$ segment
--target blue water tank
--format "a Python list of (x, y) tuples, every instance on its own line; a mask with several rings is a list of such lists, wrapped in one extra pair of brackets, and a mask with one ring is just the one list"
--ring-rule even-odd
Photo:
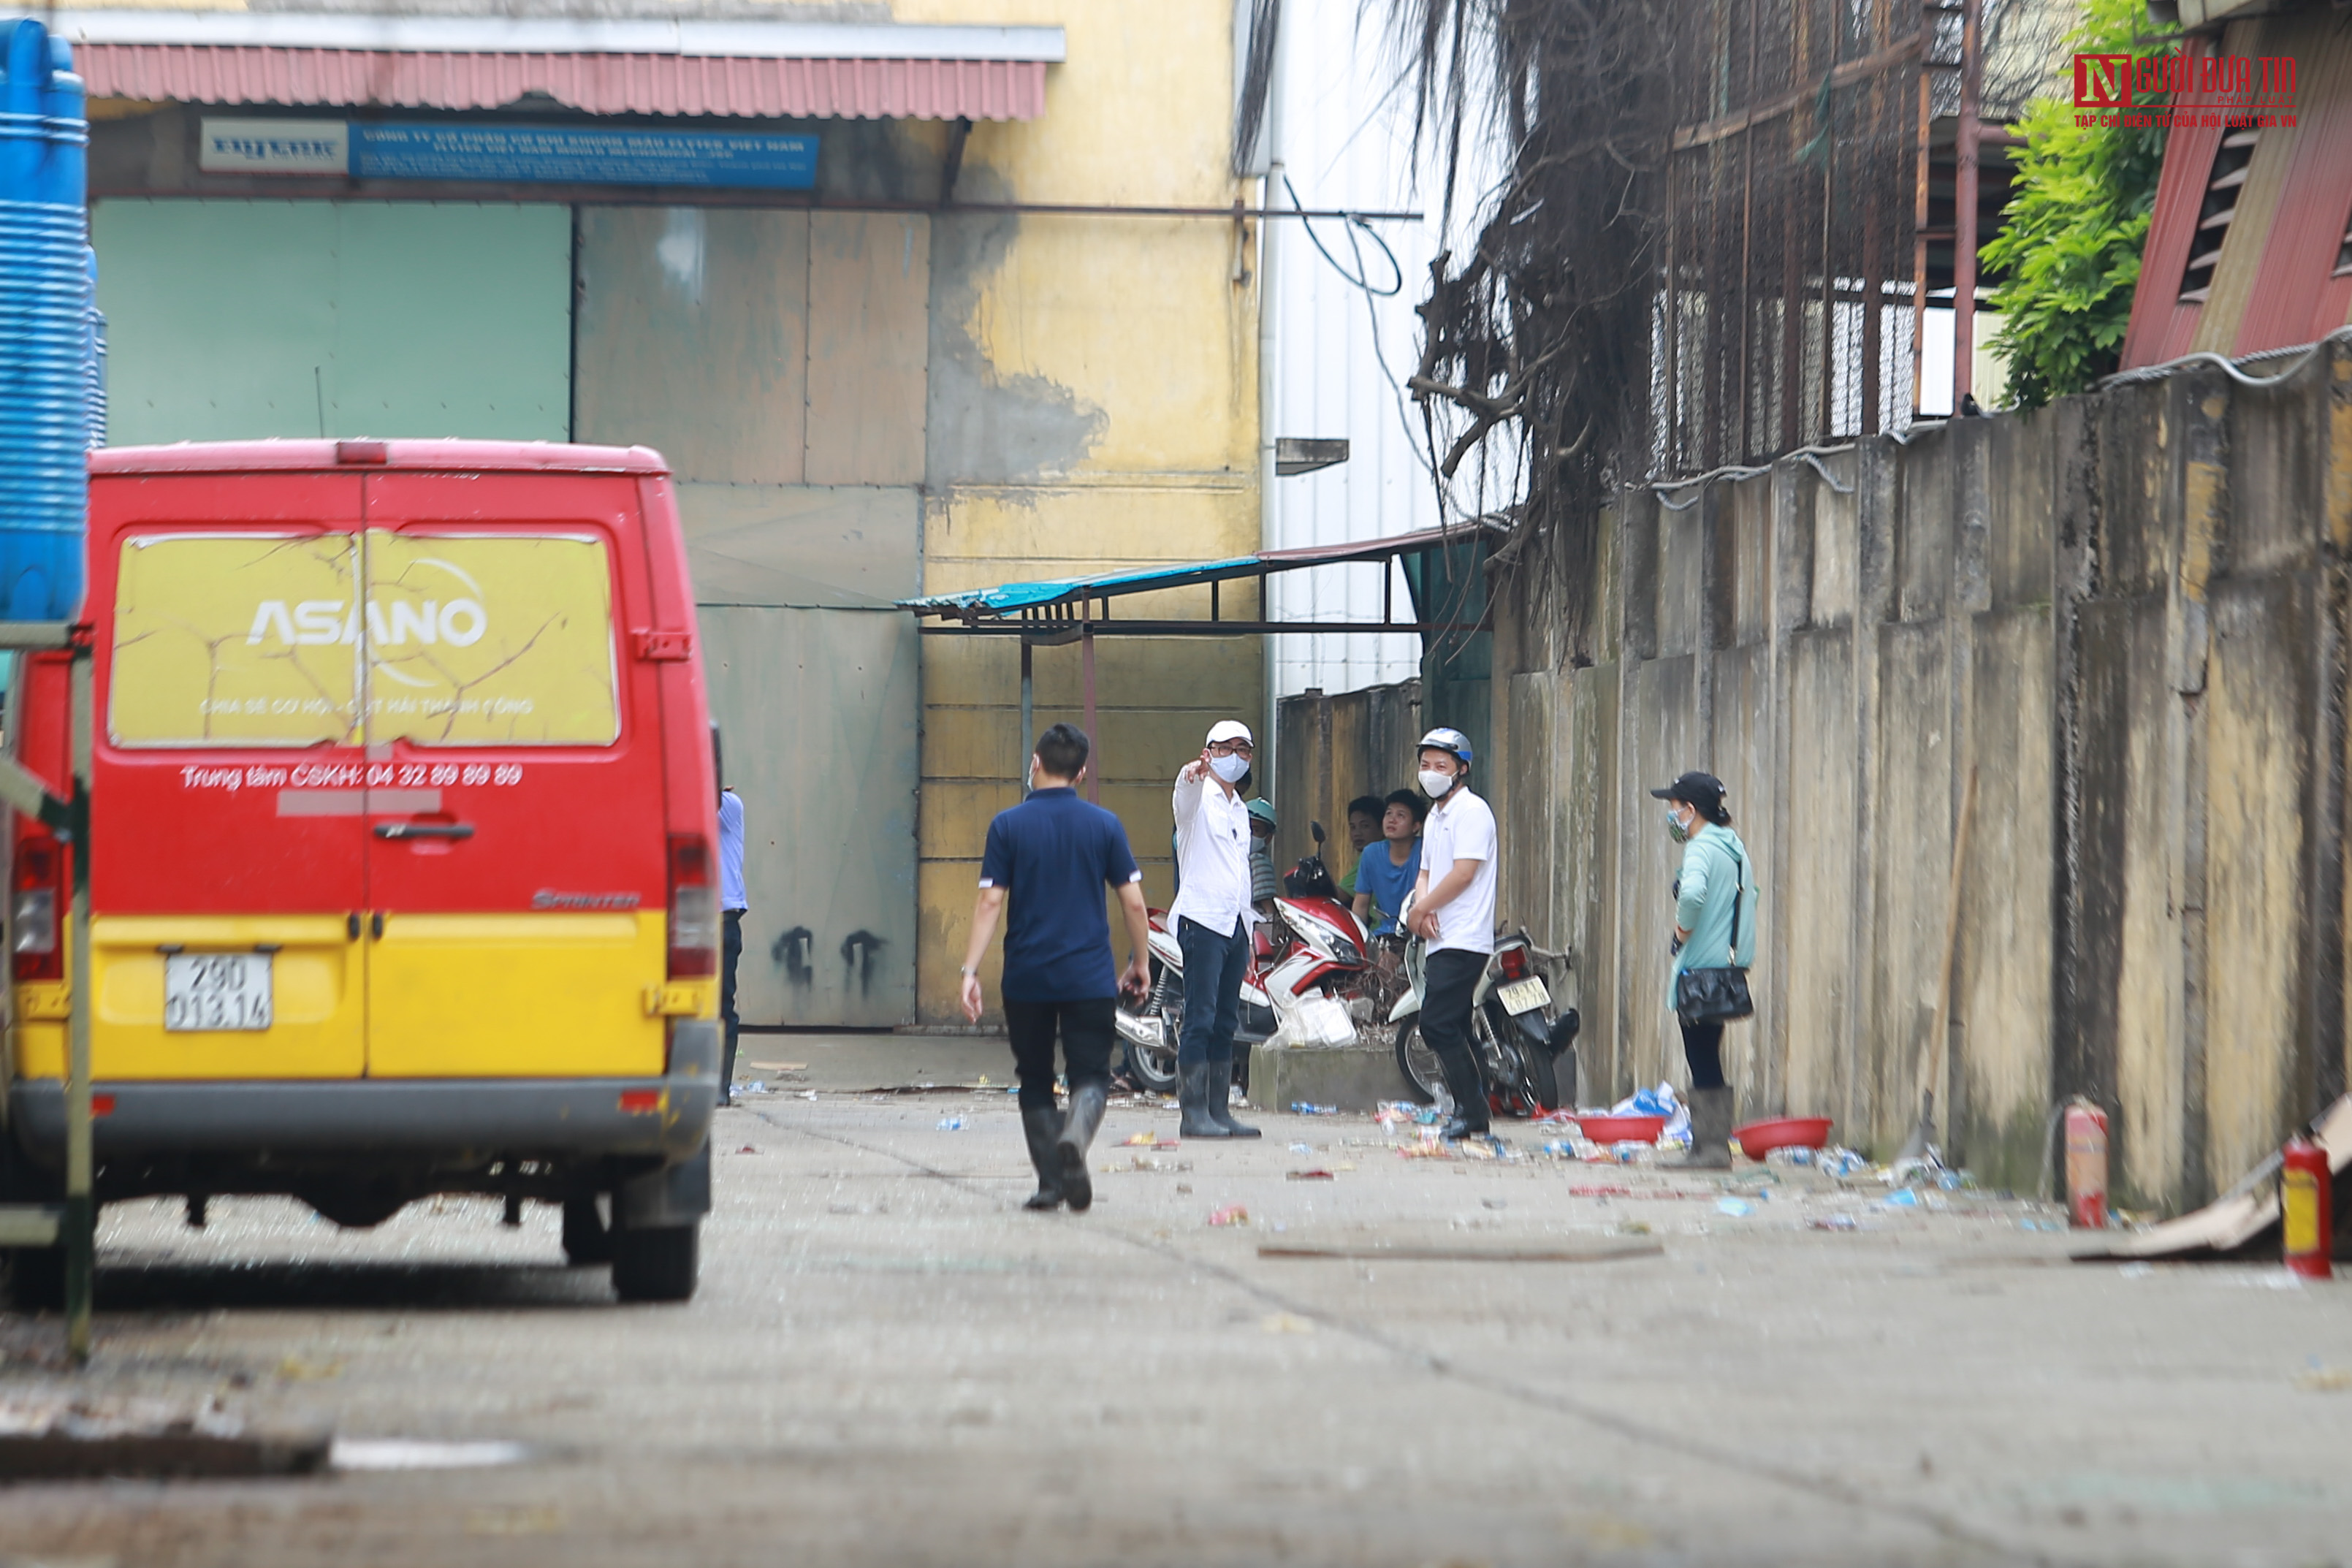
[(95, 353), (94, 261), (88, 245), (86, 199), (87, 125), (82, 81), (73, 73), (69, 44), (32, 19), (8, 25), (0, 62), (0, 620), (28, 621), (71, 619), (82, 600)]

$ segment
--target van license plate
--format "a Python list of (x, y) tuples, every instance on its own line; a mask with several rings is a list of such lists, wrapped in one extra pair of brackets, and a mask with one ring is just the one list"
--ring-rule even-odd
[(166, 954), (164, 1023), (167, 1032), (266, 1031), (272, 1024), (272, 956), (266, 953)]
[(1507, 1014), (1516, 1016), (1549, 1005), (1550, 1001), (1547, 986), (1541, 977), (1531, 977), (1506, 984), (1498, 988), (1497, 994)]

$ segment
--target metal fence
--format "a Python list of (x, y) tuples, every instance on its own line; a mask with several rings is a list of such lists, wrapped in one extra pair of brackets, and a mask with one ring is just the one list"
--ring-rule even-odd
[(1666, 227), (1653, 333), (1653, 471), (1672, 475), (1766, 458), (1811, 443), (1907, 427), (1920, 408), (1925, 310), (1955, 305), (1956, 268), (1978, 210), (1995, 223), (2007, 165), (1994, 156), (1979, 203), (1961, 201), (1976, 173), (1961, 147), (2008, 142), (1999, 125), (2051, 80), (2073, 5), (2063, 0), (1691, 0), (1684, 54), (1698, 66), (1678, 73), (1665, 197)]

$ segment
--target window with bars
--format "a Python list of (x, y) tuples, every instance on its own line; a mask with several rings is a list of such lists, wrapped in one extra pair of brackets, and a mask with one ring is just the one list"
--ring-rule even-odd
[(2214, 273), (2237, 207), (2260, 133), (2256, 128), (2228, 131), (2218, 146), (2191, 243), (2179, 298), (2182, 303), (2202, 303), (2209, 298)]

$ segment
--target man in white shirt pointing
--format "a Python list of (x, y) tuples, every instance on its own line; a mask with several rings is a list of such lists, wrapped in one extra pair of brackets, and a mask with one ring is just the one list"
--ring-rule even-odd
[(1467, 737), (1455, 729), (1438, 728), (1423, 736), (1419, 748), (1418, 780), (1433, 803), (1423, 825), (1422, 864), (1409, 925), (1427, 943), (1421, 1026), (1426, 1042), (1444, 1066), (1455, 1112), (1442, 1132), (1445, 1139), (1485, 1136), (1489, 1129), (1487, 1097), (1471, 1047), (1471, 1012), (1475, 987), (1495, 948), (1496, 826), (1490, 807), (1467, 786), (1473, 750)]
[(1178, 1054), (1181, 1138), (1257, 1137), (1260, 1131), (1235, 1120), (1229, 1110), (1234, 1037), (1239, 1023), (1239, 994), (1251, 955), (1251, 928), (1258, 918), (1251, 900), (1249, 814), (1234, 785), (1251, 770), (1255, 745), (1249, 729), (1231, 719), (1212, 726), (1200, 757), (1181, 769), (1172, 795), (1180, 890), (1167, 914), (1183, 953), (1184, 1004)]

